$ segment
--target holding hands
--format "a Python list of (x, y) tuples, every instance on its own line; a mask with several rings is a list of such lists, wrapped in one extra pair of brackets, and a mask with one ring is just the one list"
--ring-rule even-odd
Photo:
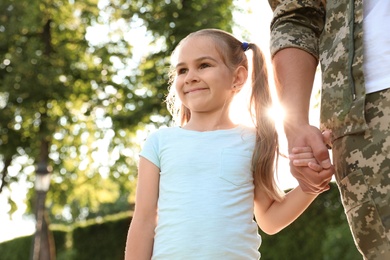
[(310, 131), (311, 129), (317, 138), (310, 137), (306, 139), (306, 146), (296, 146), (291, 149), (289, 156), (291, 173), (297, 180), (303, 191), (310, 194), (318, 194), (329, 189), (329, 183), (334, 173), (334, 168), (330, 161), (329, 154), (326, 146), (330, 144), (331, 131), (324, 131), (322, 134), (322, 141), (318, 136), (319, 130), (312, 126), (310, 126)]

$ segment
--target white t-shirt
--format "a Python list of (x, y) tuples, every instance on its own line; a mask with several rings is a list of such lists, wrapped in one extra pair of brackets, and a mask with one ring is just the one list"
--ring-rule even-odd
[(249, 259), (253, 260), (260, 258), (259, 248), (261, 241), (258, 231), (258, 227), (253, 218), (254, 185), (251, 169), (251, 160), (255, 142), (255, 134), (253, 129), (241, 126), (232, 129), (201, 132), (186, 130), (179, 127), (165, 128), (159, 130), (149, 136), (140, 155), (152, 162), (160, 169), (160, 177), (158, 207), (158, 222), (156, 227), (152, 259), (174, 260), (191, 259), (201, 260), (232, 259), (240, 260)]
[(366, 85), (366, 92), (371, 93), (385, 89), (390, 88), (390, 33), (388, 29), (390, 22), (390, 0), (363, 0), (364, 17), (363, 26), (364, 34), (363, 32), (364, 48), (364, 60), (363, 65)]

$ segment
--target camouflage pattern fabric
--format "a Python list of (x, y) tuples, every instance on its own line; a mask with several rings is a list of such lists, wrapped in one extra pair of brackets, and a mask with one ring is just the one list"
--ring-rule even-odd
[(271, 52), (272, 56), (280, 50), (291, 47), (299, 48), (310, 53), (320, 61), (322, 73), (321, 118), (321, 129), (331, 129), (335, 139), (347, 134), (363, 132), (367, 127), (364, 117), (365, 90), (362, 64), (363, 60), (363, 7), (362, 0), (346, 0), (342, 1), (330, 0), (326, 1), (326, 9), (322, 0), (269, 0), (270, 5), (275, 12), (271, 24)]
[(338, 184), (347, 218), (357, 246), (366, 259), (390, 259), (390, 146), (390, 89), (367, 95), (366, 108), (366, 118), (368, 125), (368, 129), (362, 134), (358, 134), (348, 135), (338, 139), (333, 144), (333, 161), (335, 165), (336, 173), (336, 179)]
[(322, 72), (321, 107), (321, 129), (331, 129), (333, 133), (333, 151), (337, 180), (348, 220), (358, 248), (366, 259), (390, 259), (390, 236), (389, 232), (390, 220), (390, 116), (390, 95), (389, 90), (366, 95), (365, 90), (363, 70), (363, 0), (268, 0), (274, 13), (271, 23), (271, 56), (283, 49), (292, 47), (305, 50), (319, 60)]

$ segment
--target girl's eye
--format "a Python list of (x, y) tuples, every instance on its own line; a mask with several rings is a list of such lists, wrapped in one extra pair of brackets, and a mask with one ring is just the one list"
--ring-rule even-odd
[(207, 63), (203, 63), (199, 65), (201, 66), (200, 67), (201, 69), (210, 67), (211, 66)]
[(183, 68), (181, 68), (177, 70), (177, 74), (180, 75), (181, 74), (185, 74), (187, 71), (187, 69)]

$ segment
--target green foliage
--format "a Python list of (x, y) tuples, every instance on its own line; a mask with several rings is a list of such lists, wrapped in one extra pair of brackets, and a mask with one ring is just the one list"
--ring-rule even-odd
[(1, 243), (0, 244), (0, 253), (1, 259), (16, 260), (22, 260), (29, 259), (31, 246), (33, 240), (33, 236), (24, 236), (26, 237), (21, 237), (8, 241)]
[[(261, 259), (269, 260), (276, 259), (300, 259), (332, 260), (336, 259), (351, 260), (362, 259), (355, 246), (339, 199), (339, 193), (335, 184), (331, 182), (331, 190), (319, 196), (304, 214), (288, 227), (276, 235), (268, 236), (261, 232), (263, 242), (260, 249), (262, 255)], [(75, 260), (92, 259), (110, 260), (123, 259), (127, 233), (131, 218), (131, 212), (124, 212), (109, 217), (99, 218), (69, 227), (60, 229), (56, 225), (53, 233), (57, 249), (57, 259)], [(32, 240), (31, 236), (17, 239), (0, 244), (0, 254), (4, 259), (11, 260), (27, 259)]]
[[(33, 240), (33, 235), (29, 235), (31, 236), (26, 236), (17, 238), (6, 242), (0, 243), (0, 253), (1, 259), (8, 260), (23, 260), (28, 259), (31, 253), (31, 249)], [(70, 250), (67, 247), (67, 240), (70, 233), (66, 230), (51, 230), (55, 241), (56, 247), (56, 252), (57, 256), (65, 255), (69, 255)], [(62, 258), (65, 259), (70, 259), (68, 258)]]
[[(342, 206), (338, 189), (335, 183), (331, 183), (331, 190), (319, 195), (316, 199), (302, 215), (294, 222), (276, 235), (271, 236), (267, 235), (260, 231), (263, 241), (260, 250), (263, 259), (267, 260), (292, 259), (334, 259), (353, 260), (361, 258), (354, 244), (352, 237)], [(339, 244), (337, 241), (343, 241)]]
[[(90, 220), (82, 224), (78, 224), (71, 228), (61, 225), (55, 225), (51, 228), (56, 246), (56, 258), (59, 260), (65, 260), (100, 259), (104, 260), (123, 259), (127, 233), (131, 221), (130, 212), (129, 211), (109, 216), (95, 220)], [(12, 260), (22, 260), (29, 259), (33, 236), (27, 236), (0, 243), (0, 253), (1, 259)]]
[(56, 255), (61, 255), (66, 254), (68, 250), (69, 240), (69, 234), (70, 234), (67, 229), (54, 229), (52, 230), (51, 230), (55, 244)]
[(349, 260), (361, 259), (362, 257), (357, 250), (355, 245), (351, 237), (351, 231), (346, 221), (343, 224), (337, 227), (331, 227), (326, 230), (325, 239), (324, 243), (322, 245), (322, 252), (326, 252), (323, 259), (325, 260), (344, 259)]
[[(108, 105), (117, 103), (114, 88), (128, 89), (131, 94), (130, 86), (119, 86), (115, 78), (119, 70), (114, 64), (131, 58), (131, 47), (124, 38), (124, 32), (111, 32), (105, 43), (93, 45), (87, 39), (87, 32), (93, 26), (108, 27), (120, 22), (129, 10), (99, 7), (97, 0), (77, 1), (52, 1), (48, 0), (34, 1), (5, 0), (0, 2), (0, 57), (4, 57), (0, 62), (0, 105), (1, 109), (0, 132), (0, 159), (4, 161), (0, 190), (4, 187), (11, 189), (10, 183), (25, 179), (32, 188), (35, 178), (33, 166), (42, 161), (48, 164), (52, 172), (53, 181), (47, 197), (47, 202), (55, 221), (81, 219), (87, 217), (86, 212), (98, 211), (100, 204), (115, 202), (123, 191), (132, 192), (136, 165), (134, 157), (128, 157), (127, 149), (138, 149), (131, 137), (135, 134), (124, 131), (116, 136), (109, 114)], [(8, 172), (8, 165), (17, 164), (20, 168), (17, 174)], [(42, 150), (43, 144), (48, 144), (49, 151)], [(65, 207), (69, 212), (65, 218), (62, 214)], [(30, 203), (33, 195), (33, 188), (28, 195)], [(17, 159), (21, 157), (28, 158), (21, 163)], [(111, 144), (109, 140), (115, 137), (116, 141)], [(108, 12), (105, 17), (103, 8)], [(104, 154), (99, 158), (98, 153)]]
[(130, 223), (130, 216), (119, 220), (100, 223), (74, 229), (73, 234), (73, 241), (74, 245), (73, 249), (77, 252), (77, 259), (80, 260), (98, 259), (96, 260), (113, 259), (123, 259), (127, 233)]

